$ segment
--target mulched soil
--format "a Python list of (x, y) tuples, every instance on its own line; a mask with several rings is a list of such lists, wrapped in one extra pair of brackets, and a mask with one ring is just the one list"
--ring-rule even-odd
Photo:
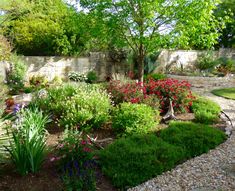
[[(36, 174), (29, 174), (25, 176), (18, 175), (15, 170), (13, 165), (9, 164), (0, 164), (0, 191), (63, 191), (64, 189), (55, 165), (54, 163), (50, 162), (50, 158), (51, 158), (53, 154), (51, 152), (47, 157), (41, 170), (41, 171)], [(97, 169), (97, 191), (116, 191), (117, 189), (113, 187), (110, 180), (102, 174), (100, 169)], [(47, 144), (51, 149), (57, 144), (62, 134), (63, 129), (59, 128), (52, 124), (48, 128), (49, 134), (47, 140)], [(114, 134), (108, 127), (103, 129), (98, 129), (91, 133), (90, 137), (94, 137), (98, 136), (96, 139), (115, 138)], [(105, 147), (105, 143), (101, 145)]]
[(62, 186), (61, 181), (55, 168), (48, 159), (47, 159), (40, 172), (36, 174), (29, 174), (25, 176), (22, 176), (16, 173), (13, 166), (11, 165), (6, 165), (1, 167), (1, 169), (3, 169), (0, 173), (0, 190), (3, 191), (57, 191), (62, 190)]

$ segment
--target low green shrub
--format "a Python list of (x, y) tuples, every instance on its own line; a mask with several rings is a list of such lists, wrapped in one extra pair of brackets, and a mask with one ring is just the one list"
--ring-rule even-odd
[(11, 132), (13, 139), (10, 143), (10, 147), (6, 147), (17, 170), (21, 175), (24, 175), (31, 172), (35, 173), (38, 172), (44, 160), (46, 147), (45, 126), (49, 121), (49, 118), (43, 116), (42, 112), (36, 109), (34, 110), (24, 110), (18, 113), (17, 120), (14, 125), (15, 129)]
[(112, 126), (117, 132), (122, 133), (128, 134), (139, 133), (146, 133), (156, 126), (159, 121), (159, 112), (153, 110), (151, 107), (144, 104), (143, 104), (122, 103), (121, 105), (114, 110), (113, 122)]
[(156, 136), (152, 134), (148, 135), (134, 135), (126, 138), (122, 138), (116, 141), (103, 150), (99, 154), (100, 159), (100, 163), (102, 166), (102, 170), (111, 180), (114, 186), (122, 189), (126, 189), (140, 184), (160, 174), (165, 171), (169, 170), (184, 159), (184, 154), (183, 150), (179, 147), (171, 145), (163, 141)]
[(195, 100), (192, 105), (192, 111), (194, 112), (195, 116), (195, 122), (203, 123), (208, 124), (212, 124), (218, 121), (219, 117), (219, 114), (221, 110), (220, 106), (216, 103), (212, 101), (202, 97), (200, 97)]
[(144, 79), (145, 81), (149, 81), (150, 79), (155, 80), (162, 80), (167, 78), (168, 77), (164, 74), (160, 73), (151, 73), (153, 74), (144, 75)]
[(87, 78), (88, 77), (84, 74), (82, 74), (75, 72), (70, 72), (68, 75), (69, 80), (77, 82), (86, 82)]
[(170, 122), (169, 127), (165, 129), (160, 132), (160, 136), (164, 141), (174, 145), (177, 146), (184, 148), (187, 158), (195, 157), (196, 156), (209, 151), (209, 150), (214, 148), (225, 140), (226, 137), (224, 133), (220, 130), (219, 130), (207, 125), (193, 123), (191, 122)]
[(112, 108), (110, 98), (109, 100), (109, 96), (105, 91), (101, 89), (96, 86), (84, 84), (76, 88), (76, 95), (75, 95), (65, 102), (64, 103), (63, 108), (63, 112), (61, 115), (60, 123), (64, 126), (72, 127), (75, 126), (79, 126), (82, 128), (98, 128), (109, 119), (109, 113), (111, 109)]
[(30, 106), (37, 107), (38, 107), (48, 114), (52, 114), (56, 117), (59, 118), (64, 111), (64, 103), (76, 94), (76, 87), (78, 86), (71, 84), (65, 84), (65, 85), (57, 87), (51, 87), (47, 89), (47, 96), (45, 97), (40, 98), (39, 96), (36, 96), (31, 103)]
[(165, 171), (169, 170), (181, 162), (189, 158), (199, 155), (212, 149), (223, 142), (226, 138), (226, 135), (221, 131), (210, 126), (188, 122), (171, 122), (168, 128), (165, 129), (160, 132), (158, 137), (152, 134), (136, 135), (121, 138), (112, 143), (99, 153), (100, 163), (102, 167), (102, 171), (110, 178), (114, 186), (122, 189), (126, 189), (130, 187), (135, 186), (160, 174)]
[(212, 52), (209, 52), (205, 53), (199, 56), (199, 57), (196, 63), (196, 67), (201, 71), (210, 70), (210, 69), (214, 69), (218, 64), (213, 58), (213, 54)]
[(219, 119), (218, 115), (216, 113), (216, 115), (210, 112), (203, 110), (199, 110), (194, 113), (195, 117), (195, 120), (193, 121), (205, 124), (212, 124), (218, 121)]
[(92, 83), (96, 82), (97, 78), (98, 78), (96, 72), (92, 71), (88, 72), (86, 76), (87, 78), (86, 82), (88, 83)]
[(225, 75), (232, 72), (233, 65), (235, 65), (235, 61), (229, 58), (223, 57), (222, 57), (218, 59), (217, 58), (216, 62), (218, 66), (217, 69), (218, 71), (223, 73)]
[(48, 80), (45, 76), (41, 75), (34, 75), (30, 77), (29, 80), (30, 86), (33, 88), (39, 89), (44, 88), (49, 86), (49, 84)]

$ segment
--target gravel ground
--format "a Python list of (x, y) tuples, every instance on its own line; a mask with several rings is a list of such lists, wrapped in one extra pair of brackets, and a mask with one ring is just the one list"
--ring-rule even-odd
[(161, 175), (138, 186), (128, 190), (129, 191), (235, 191), (235, 127), (235, 100), (230, 100), (215, 96), (208, 92), (208, 89), (201, 87), (201, 91), (196, 91), (217, 102), (226, 113), (232, 120), (233, 124), (233, 129), (228, 121), (227, 125), (231, 130), (232, 134), (227, 141), (220, 145), (215, 149), (210, 151), (207, 153), (189, 160), (173, 169), (170, 171), (166, 172)]

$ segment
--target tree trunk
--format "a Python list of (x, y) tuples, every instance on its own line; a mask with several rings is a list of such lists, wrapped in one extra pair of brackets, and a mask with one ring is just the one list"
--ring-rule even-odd
[(138, 81), (142, 83), (143, 82), (144, 68), (144, 49), (142, 43), (139, 48), (138, 63)]

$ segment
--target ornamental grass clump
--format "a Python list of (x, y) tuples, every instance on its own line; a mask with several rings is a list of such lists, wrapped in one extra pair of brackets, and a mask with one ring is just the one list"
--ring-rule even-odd
[(160, 119), (158, 111), (151, 108), (150, 106), (143, 104), (122, 103), (121, 105), (114, 110), (113, 115), (112, 126), (116, 131), (118, 133), (123, 134), (127, 134), (140, 133), (138, 134), (146, 133), (152, 130), (158, 124)]
[(46, 146), (46, 134), (45, 125), (50, 121), (48, 116), (43, 116), (43, 113), (37, 109), (32, 110), (23, 110), (17, 114), (17, 118), (14, 125), (11, 128), (12, 141), (10, 141), (10, 146), (6, 148), (10, 154), (12, 161), (16, 167), (17, 171), (22, 175), (25, 175), (31, 172), (35, 173), (39, 171), (43, 162), (45, 156)]

